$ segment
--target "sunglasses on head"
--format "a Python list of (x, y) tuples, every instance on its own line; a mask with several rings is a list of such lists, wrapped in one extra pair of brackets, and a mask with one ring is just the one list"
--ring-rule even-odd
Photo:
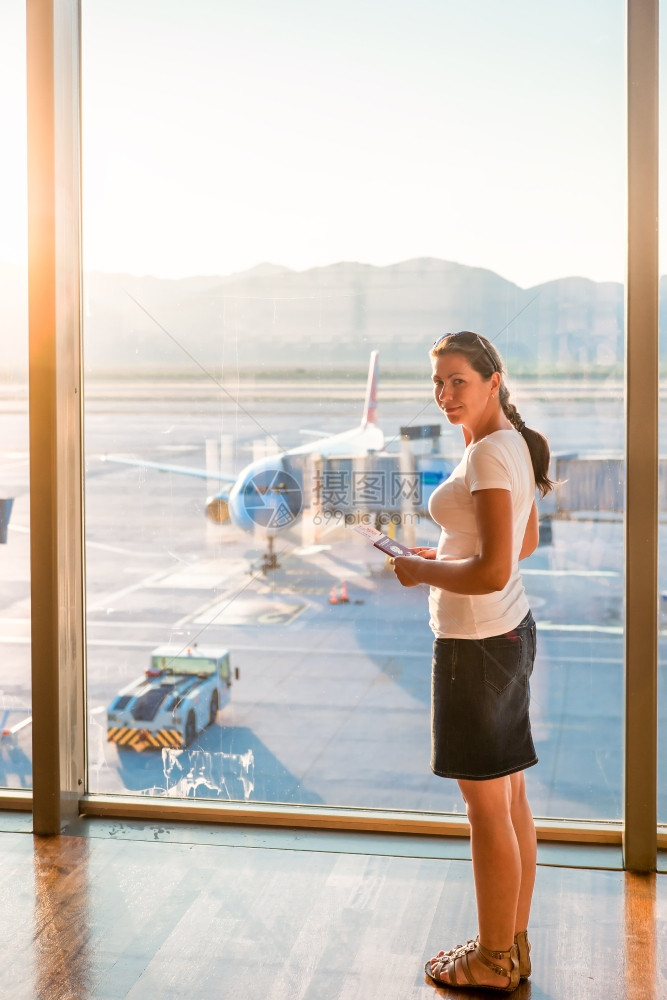
[(467, 331), (461, 331), (457, 333), (448, 333), (444, 334), (435, 340), (433, 346), (432, 350), (434, 349), (445, 340), (455, 341), (458, 338), (466, 337), (469, 341), (462, 341), (462, 343), (470, 343), (470, 345), (476, 342), (486, 354), (492, 364), (494, 372), (499, 372), (500, 369), (495, 359), (478, 334)]

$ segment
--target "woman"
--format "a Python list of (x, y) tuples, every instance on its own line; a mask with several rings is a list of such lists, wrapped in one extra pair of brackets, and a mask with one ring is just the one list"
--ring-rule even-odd
[(537, 763), (529, 721), (529, 680), (535, 655), (535, 627), (519, 573), (518, 562), (533, 552), (539, 542), (535, 489), (544, 495), (554, 486), (548, 478), (549, 450), (545, 437), (526, 427), (509, 397), (501, 357), (487, 338), (464, 330), (438, 339), (431, 351), (435, 399), (451, 424), (461, 426), (466, 447), (462, 460), (447, 481), (434, 490), (428, 508), (442, 529), (438, 549), (418, 548), (392, 562), (401, 585), (430, 584), (430, 623), (435, 635), (432, 679), (433, 772), (459, 781), (471, 829), (471, 847), (478, 915), (478, 938), (432, 958), (424, 968), (434, 982), (466, 987), (481, 986), (510, 992), (531, 972), (527, 931), (536, 867), (536, 835), (525, 789), (524, 769)]

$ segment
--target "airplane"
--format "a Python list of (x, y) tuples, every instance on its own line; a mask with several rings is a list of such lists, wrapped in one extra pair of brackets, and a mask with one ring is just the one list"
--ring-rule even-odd
[(341, 433), (322, 436), (311, 442), (249, 463), (236, 476), (223, 474), (213, 475), (207, 470), (158, 463), (116, 456), (103, 456), (106, 461), (209, 479), (217, 479), (227, 485), (206, 500), (206, 515), (215, 523), (222, 524), (228, 522), (247, 531), (260, 527), (266, 530), (271, 544), (273, 532), (293, 524), (303, 509), (307, 486), (304, 482), (308, 458), (361, 457), (383, 450), (385, 443), (384, 435), (377, 422), (378, 351), (371, 351), (363, 412), (359, 425)]

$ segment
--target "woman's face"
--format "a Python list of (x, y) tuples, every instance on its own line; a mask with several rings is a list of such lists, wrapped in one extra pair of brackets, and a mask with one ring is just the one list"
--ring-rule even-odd
[(445, 414), (449, 422), (467, 428), (473, 435), (483, 427), (497, 407), (490, 406), (492, 400), (496, 401), (500, 375), (494, 372), (489, 380), (485, 380), (472, 366), (464, 354), (456, 353), (448, 353), (432, 358), (434, 394), (437, 405)]

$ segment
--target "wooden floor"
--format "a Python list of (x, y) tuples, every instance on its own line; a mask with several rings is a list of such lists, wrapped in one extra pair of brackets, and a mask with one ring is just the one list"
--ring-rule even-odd
[[(109, 827), (83, 835), (37, 838), (28, 832), (0, 832), (3, 862), (0, 883), (1, 996), (18, 1000), (147, 1000), (229, 998), (248, 1000), (410, 1000), (449, 996), (490, 997), (494, 992), (435, 989), (423, 976), (423, 962), (437, 950), (458, 943), (474, 933), (475, 920), (470, 861), (313, 850), (286, 849), (266, 831), (258, 846), (227, 846), (203, 842), (166, 842), (161, 829), (151, 840), (126, 838)], [(534, 976), (513, 994), (519, 1000), (663, 1000), (667, 995), (667, 875), (640, 877), (621, 872), (540, 866), (532, 926)]]

